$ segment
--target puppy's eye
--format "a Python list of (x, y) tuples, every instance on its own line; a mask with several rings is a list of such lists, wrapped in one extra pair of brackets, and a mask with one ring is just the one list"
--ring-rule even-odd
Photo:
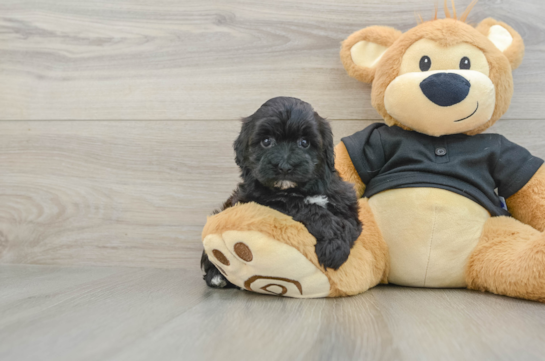
[(463, 57), (460, 61), (459, 68), (462, 69), (470, 69), (471, 65), (470, 59), (467, 57)]
[(431, 65), (431, 60), (428, 56), (424, 56), (420, 59), (419, 66), (421, 71), (427, 71), (430, 69)]
[(298, 145), (301, 147), (306, 149), (307, 148), (310, 146), (310, 142), (304, 138), (301, 138), (300, 140), (299, 138)]
[(274, 141), (270, 138), (266, 138), (261, 141), (261, 144), (264, 148), (268, 148), (272, 146), (273, 142)]

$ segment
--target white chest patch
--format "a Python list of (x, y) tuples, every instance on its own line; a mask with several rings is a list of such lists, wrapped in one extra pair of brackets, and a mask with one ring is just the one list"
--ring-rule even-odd
[(307, 204), (315, 204), (322, 207), (326, 208), (326, 207), (328, 203), (328, 198), (324, 195), (319, 195), (315, 196), (309, 196), (305, 198), (304, 202)]

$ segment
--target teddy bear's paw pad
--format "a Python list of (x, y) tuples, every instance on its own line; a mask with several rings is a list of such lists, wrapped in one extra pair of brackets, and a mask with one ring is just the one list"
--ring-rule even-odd
[(296, 249), (259, 232), (253, 231), (227, 231), (222, 234), (210, 234), (203, 241), (206, 252), (211, 260), (222, 274), (232, 283), (242, 288), (259, 293), (280, 295), (298, 298), (308, 298), (325, 297), (329, 294), (330, 286), (328, 278)]

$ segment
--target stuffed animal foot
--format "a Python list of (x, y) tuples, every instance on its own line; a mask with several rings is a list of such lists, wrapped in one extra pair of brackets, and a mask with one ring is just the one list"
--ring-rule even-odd
[(545, 234), (511, 217), (492, 217), (486, 223), (479, 243), (469, 258), (466, 274), (468, 288), (513, 297), (537, 301), (545, 303)]
[(308, 231), (303, 224), (295, 221), (290, 217), (274, 210), (254, 203), (239, 204), (209, 218), (202, 234), (204, 247), (209, 259), (229, 282), (246, 290), (266, 294), (303, 298), (348, 296), (361, 293), (380, 282), (385, 282), (388, 269), (388, 250), (366, 199), (361, 199), (359, 203), (360, 207), (360, 219), (363, 225), (362, 233), (351, 249), (347, 260), (336, 270), (320, 266), (316, 252), (316, 240)]
[(220, 234), (211, 234), (205, 237), (203, 243), (209, 259), (228, 280), (241, 288), (259, 293), (286, 296), (298, 298), (312, 298), (329, 296), (330, 284), (328, 278), (312, 263), (294, 248), (256, 231), (227, 231)]

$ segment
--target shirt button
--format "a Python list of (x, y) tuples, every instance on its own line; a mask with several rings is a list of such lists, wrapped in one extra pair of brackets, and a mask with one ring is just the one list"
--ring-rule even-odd
[(435, 150), (435, 154), (438, 156), (443, 156), (447, 154), (447, 150), (445, 148), (439, 147), (441, 148), (436, 148)]

